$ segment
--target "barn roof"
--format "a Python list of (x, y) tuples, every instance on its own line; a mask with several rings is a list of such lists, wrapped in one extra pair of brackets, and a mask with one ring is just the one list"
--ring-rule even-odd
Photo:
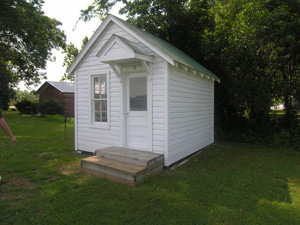
[(59, 82), (47, 81), (35, 92), (36, 95), (40, 95), (48, 86), (51, 86), (55, 88), (62, 93), (67, 94), (73, 94), (74, 92), (74, 83), (63, 82)]
[(214, 80), (221, 81), (217, 76), (180, 50), (169, 43), (143, 30), (132, 25), (132, 24), (110, 14), (102, 23), (80, 53), (75, 59), (68, 69), (68, 73), (72, 74), (85, 56), (89, 51), (93, 47), (97, 40), (105, 30), (112, 21), (117, 24), (129, 32), (134, 36), (141, 41), (172, 65), (176, 65), (181, 64), (194, 71), (213, 79)]

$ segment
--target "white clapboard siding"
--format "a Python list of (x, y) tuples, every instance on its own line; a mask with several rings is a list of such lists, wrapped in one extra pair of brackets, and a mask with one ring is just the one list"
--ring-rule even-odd
[[(118, 78), (107, 64), (100, 63), (96, 55), (111, 36), (111, 35), (116, 34), (134, 42), (139, 44), (139, 47), (144, 48), (149, 52), (152, 52), (140, 43), (124, 30), (115, 24), (111, 24), (95, 44), (88, 54), (82, 61), (76, 72), (77, 97), (76, 101), (77, 107), (77, 150), (80, 150), (92, 152), (96, 149), (111, 146), (121, 146), (121, 135), (122, 130), (120, 114), (121, 97), (120, 88), (120, 79)], [(158, 153), (164, 153), (165, 139), (164, 113), (163, 106), (165, 105), (164, 88), (164, 80), (166, 76), (164, 73), (166, 65), (166, 62), (162, 59), (156, 56), (152, 65), (152, 117), (153, 121), (152, 132), (152, 151)], [(100, 128), (90, 127), (90, 112), (90, 76), (107, 73), (107, 71), (110, 71), (109, 87), (110, 115), (110, 120), (109, 127), (104, 129)], [(126, 73), (132, 71), (132, 66), (122, 67), (122, 72)], [(142, 65), (137, 65), (136, 70), (144, 71)], [(118, 46), (114, 46), (115, 50), (118, 50)]]
[(167, 63), (165, 62), (158, 63), (158, 62), (154, 64), (152, 79), (152, 124), (153, 136), (152, 138), (153, 152), (158, 153), (164, 154), (165, 148), (165, 142), (164, 144), (165, 136), (165, 129), (167, 129), (164, 125), (165, 114), (164, 107), (165, 103), (166, 105), (166, 98), (164, 88), (164, 83), (167, 76), (164, 73), (164, 67)]
[(153, 134), (152, 141), (152, 145), (153, 152), (158, 153), (164, 154), (167, 149), (165, 147), (165, 141), (167, 137), (165, 136), (167, 127), (165, 126), (165, 122), (166, 116), (164, 108), (167, 104), (167, 97), (165, 94), (165, 87), (167, 76), (166, 72), (167, 62), (160, 57), (156, 57), (153, 64), (152, 71), (152, 126)]
[(103, 129), (99, 128), (91, 127), (90, 122), (91, 113), (90, 108), (90, 75), (108, 74), (106, 73), (111, 70), (108, 64), (104, 64), (99, 62), (96, 54), (110, 37), (114, 33), (118, 32), (123, 33), (120, 27), (114, 26), (115, 27), (110, 26), (107, 31), (96, 44), (81, 63), (77, 70), (77, 102), (77, 146), (78, 150), (93, 152), (97, 149), (110, 146), (120, 146), (121, 129), (120, 122), (120, 102), (119, 95), (120, 97), (119, 89), (120, 83), (118, 78), (112, 73), (109, 74), (109, 82), (108, 82), (110, 93), (109, 91), (110, 111), (110, 122), (108, 128)]
[(169, 66), (169, 144), (168, 162), (165, 164), (169, 165), (199, 150), (213, 142), (213, 133), (214, 119), (213, 115), (214, 91), (213, 81), (187, 72), (179, 68)]
[[(126, 129), (125, 104), (124, 93), (126, 89), (125, 85), (126, 79), (121, 79), (115, 74), (110, 65), (99, 62), (98, 53), (111, 37), (115, 34), (133, 42), (146, 52), (153, 56), (153, 62), (146, 62), (150, 70), (147, 70), (148, 88), (148, 95), (152, 102), (149, 102), (148, 132), (149, 136), (148, 141), (149, 149), (155, 153), (159, 153), (164, 154), (165, 162), (164, 166), (168, 166), (205, 147), (214, 141), (213, 131), (214, 123), (214, 80), (194, 74), (192, 69), (186, 69), (178, 63), (173, 61), (162, 52), (149, 42), (138, 37), (138, 33), (120, 25), (116, 22), (112, 21), (102, 31), (98, 39), (93, 41), (88, 51), (77, 65), (75, 72), (76, 77), (75, 82), (75, 88), (76, 92), (75, 97), (76, 111), (75, 126), (76, 141), (75, 145), (78, 150), (93, 152), (97, 149), (111, 146), (126, 147)], [(108, 123), (104, 123), (98, 126), (91, 123), (91, 75), (108, 74), (108, 114), (109, 118)], [(127, 76), (133, 73), (146, 73), (144, 65), (136, 60), (120, 67), (120, 72), (121, 76)], [(111, 48), (106, 54), (125, 55), (126, 51), (121, 45), (115, 44)]]

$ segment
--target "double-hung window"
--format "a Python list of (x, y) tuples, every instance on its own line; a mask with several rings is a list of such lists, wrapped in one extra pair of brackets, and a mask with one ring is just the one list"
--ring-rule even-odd
[(108, 118), (107, 113), (107, 75), (99, 75), (95, 76), (92, 76), (92, 103), (92, 119), (94, 123), (98, 123), (107, 122)]

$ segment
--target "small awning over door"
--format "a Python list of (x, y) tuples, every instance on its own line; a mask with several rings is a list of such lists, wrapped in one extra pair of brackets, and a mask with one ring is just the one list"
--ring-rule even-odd
[(117, 68), (123, 65), (128, 64), (141, 63), (145, 67), (147, 74), (149, 69), (146, 63), (152, 63), (154, 58), (151, 54), (138, 46), (138, 44), (125, 38), (119, 36), (115, 34), (113, 34), (104, 45), (97, 54), (99, 61), (110, 65), (118, 77), (121, 77), (120, 72)]

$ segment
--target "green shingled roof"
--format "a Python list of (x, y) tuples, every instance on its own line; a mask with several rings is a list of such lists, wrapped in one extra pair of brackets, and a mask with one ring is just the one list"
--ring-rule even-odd
[(207, 69), (190, 57), (188, 56), (183, 52), (169, 43), (147, 32), (142, 30), (123, 20), (117, 17), (115, 17), (130, 29), (137, 33), (141, 36), (147, 41), (155, 46), (161, 51), (166, 54), (174, 60), (180, 63), (189, 67), (205, 74), (206, 75), (219, 81), (220, 79), (213, 73)]

